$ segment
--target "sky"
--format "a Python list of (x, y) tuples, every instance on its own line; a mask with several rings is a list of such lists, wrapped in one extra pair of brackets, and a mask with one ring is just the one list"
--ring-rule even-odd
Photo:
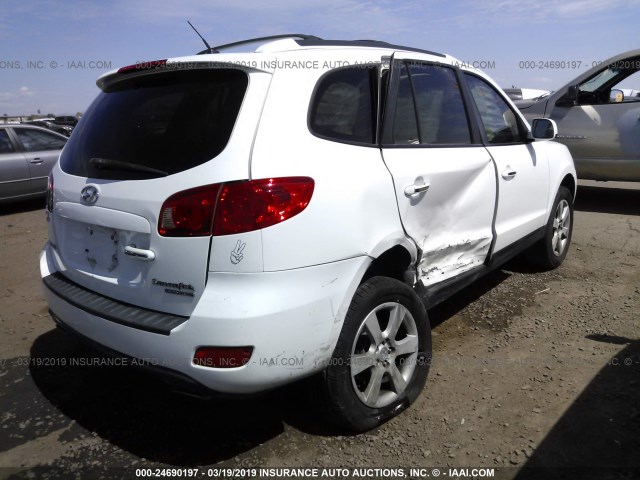
[(100, 75), (112, 69), (142, 61), (190, 55), (203, 49), (204, 45), (186, 22), (191, 21), (212, 46), (248, 38), (285, 33), (305, 33), (328, 39), (373, 39), (450, 54), (463, 62), (479, 66), (504, 88), (513, 87), (556, 90), (598, 62), (617, 54), (640, 47), (640, 0), (486, 0), (452, 0), (447, 2), (431, 0), (240, 0), (234, 2), (215, 0), (112, 0), (107, 2), (82, 0), (0, 0), (0, 115), (27, 115), (36, 113), (62, 115), (83, 112), (99, 92), (95, 82)]

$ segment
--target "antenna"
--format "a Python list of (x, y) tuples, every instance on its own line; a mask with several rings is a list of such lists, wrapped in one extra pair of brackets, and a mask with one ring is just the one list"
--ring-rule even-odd
[(186, 21), (201, 39), (207, 48), (207, 49), (209, 53), (219, 53), (219, 52), (211, 47), (208, 43), (197, 30), (191, 23), (190, 21)]

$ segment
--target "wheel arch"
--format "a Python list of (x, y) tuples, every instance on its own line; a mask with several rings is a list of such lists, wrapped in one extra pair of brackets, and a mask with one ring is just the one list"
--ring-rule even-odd
[(569, 190), (573, 201), (575, 201), (577, 190), (577, 176), (573, 160), (571, 154), (566, 146), (553, 141), (549, 141), (544, 144), (547, 150), (549, 170), (549, 187), (547, 205), (547, 210), (549, 214), (552, 207), (559, 188), (563, 186)]
[(397, 244), (380, 253), (374, 258), (365, 272), (360, 282), (362, 284), (372, 277), (379, 276), (393, 278), (413, 286), (413, 281), (415, 278), (415, 273), (411, 271), (411, 267), (415, 264), (416, 253), (410, 252), (405, 245)]
[(575, 199), (577, 191), (577, 183), (575, 177), (570, 174), (566, 174), (560, 184), (560, 187), (564, 186), (568, 189), (571, 195), (573, 201), (575, 201)]

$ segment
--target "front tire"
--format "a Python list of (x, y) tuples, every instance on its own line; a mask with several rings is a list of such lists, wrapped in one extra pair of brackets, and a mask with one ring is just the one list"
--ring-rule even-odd
[(567, 254), (571, 242), (573, 223), (573, 199), (567, 187), (561, 186), (558, 191), (546, 226), (544, 238), (532, 248), (530, 257), (533, 262), (543, 269), (548, 270), (557, 268), (564, 260)]
[(413, 290), (407, 285), (397, 280), (384, 277), (373, 277), (361, 285), (356, 292), (348, 311), (332, 358), (322, 377), (325, 402), (332, 420), (339, 425), (350, 430), (360, 432), (372, 429), (403, 411), (418, 397), (425, 385), (431, 358), (431, 331), (425, 307)]

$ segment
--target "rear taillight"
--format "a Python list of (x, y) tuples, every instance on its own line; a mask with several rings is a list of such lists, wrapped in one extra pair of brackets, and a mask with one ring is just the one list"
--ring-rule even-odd
[(237, 234), (257, 230), (271, 226), (291, 218), (304, 210), (310, 202), (314, 188), (314, 181), (307, 177), (285, 177), (279, 178), (245, 181), (211, 185), (181, 192), (170, 197), (164, 203), (161, 209), (158, 230), (161, 236), (200, 236)]
[(221, 190), (215, 216), (213, 235), (219, 235), (236, 234), (261, 229), (274, 225), (290, 218), (303, 211), (307, 207), (313, 193), (314, 183), (312, 179), (307, 177), (288, 177), (284, 178), (267, 179), (225, 184)]
[(54, 202), (53, 198), (54, 184), (53, 174), (50, 171), (48, 178), (47, 188), (46, 193), (46, 210), (53, 213)]
[(169, 197), (164, 203), (161, 209), (158, 230), (161, 236), (181, 237), (194, 236), (207, 236), (211, 235), (214, 211), (221, 184), (215, 184), (179, 192)]
[(195, 353), (193, 359), (193, 364), (200, 366), (212, 368), (237, 368), (246, 365), (249, 361), (253, 351), (253, 347), (199, 347)]

